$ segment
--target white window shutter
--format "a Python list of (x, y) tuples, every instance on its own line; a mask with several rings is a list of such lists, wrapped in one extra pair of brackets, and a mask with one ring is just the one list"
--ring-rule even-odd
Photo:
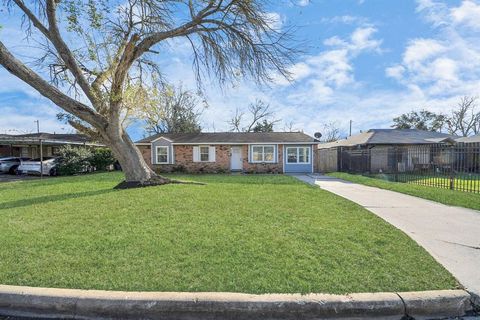
[(194, 146), (193, 149), (193, 162), (199, 162), (200, 160), (200, 155), (199, 148), (198, 146)]
[(216, 162), (216, 157), (215, 146), (210, 146), (209, 149), (209, 162)]

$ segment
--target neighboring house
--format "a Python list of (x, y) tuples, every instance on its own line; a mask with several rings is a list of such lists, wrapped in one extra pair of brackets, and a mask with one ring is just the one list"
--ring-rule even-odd
[(34, 158), (40, 157), (40, 145), (42, 146), (43, 156), (45, 157), (49, 157), (57, 155), (59, 148), (64, 145), (87, 146), (102, 146), (84, 135), (78, 134), (32, 133), (34, 134), (8, 135), (0, 135), (0, 156), (12, 156)]
[(472, 136), (468, 137), (464, 137), (458, 138), (457, 137), (456, 142), (461, 143), (480, 143), (480, 134), (479, 134)]
[(463, 137), (456, 139), (457, 144), (456, 149), (457, 160), (462, 163), (466, 170), (470, 173), (480, 173), (480, 134), (468, 137)]
[(167, 134), (157, 134), (136, 142), (137, 146), (148, 164), (155, 170), (161, 172), (179, 171), (194, 172), (225, 172), (234, 171), (268, 173), (309, 173), (314, 172), (314, 159), (316, 147), (318, 141), (304, 133), (293, 132), (247, 133), (225, 132), (219, 133)]
[(318, 146), (319, 171), (373, 172), (399, 172), (419, 170), (430, 166), (434, 163), (438, 167), (452, 162), (449, 146), (453, 145), (458, 137), (443, 133), (425, 131), (414, 129), (372, 129), (368, 131), (352, 136), (345, 139), (329, 143), (323, 143)]

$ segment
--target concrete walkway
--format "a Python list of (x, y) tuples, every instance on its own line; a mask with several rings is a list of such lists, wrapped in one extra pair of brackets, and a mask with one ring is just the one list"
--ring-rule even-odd
[(480, 211), (449, 206), (396, 192), (365, 186), (326, 176), (295, 176), (305, 182), (316, 185), (322, 188), (359, 204), (404, 232), (422, 246), (463, 284), (467, 290), (480, 297)]

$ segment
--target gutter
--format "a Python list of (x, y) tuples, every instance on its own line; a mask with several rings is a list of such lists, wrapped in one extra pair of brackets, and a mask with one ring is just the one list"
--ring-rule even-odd
[(115, 318), (130, 319), (254, 319), (385, 319), (426, 319), (463, 316), (473, 311), (470, 294), (463, 290), (448, 290), (398, 293), (356, 293), (345, 295), (317, 294), (263, 294), (259, 295), (238, 293), (204, 292), (132, 292), (42, 288), (0, 285), (0, 315), (8, 316), (65, 319), (111, 319)]

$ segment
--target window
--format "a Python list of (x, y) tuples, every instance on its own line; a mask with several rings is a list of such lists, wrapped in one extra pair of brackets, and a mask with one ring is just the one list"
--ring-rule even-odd
[(252, 162), (268, 162), (272, 163), (275, 162), (275, 146), (271, 145), (256, 145), (252, 146)]
[(160, 164), (164, 164), (168, 163), (168, 159), (169, 147), (165, 146), (158, 146), (156, 147), (157, 153), (157, 163)]
[(208, 162), (209, 160), (209, 146), (201, 146), (199, 147), (200, 155), (200, 161), (204, 162)]
[(201, 145), (199, 146), (194, 146), (193, 149), (193, 161), (196, 162), (215, 162), (216, 157), (215, 152), (215, 146)]
[(287, 147), (287, 163), (292, 164), (306, 164), (310, 163), (310, 147)]

